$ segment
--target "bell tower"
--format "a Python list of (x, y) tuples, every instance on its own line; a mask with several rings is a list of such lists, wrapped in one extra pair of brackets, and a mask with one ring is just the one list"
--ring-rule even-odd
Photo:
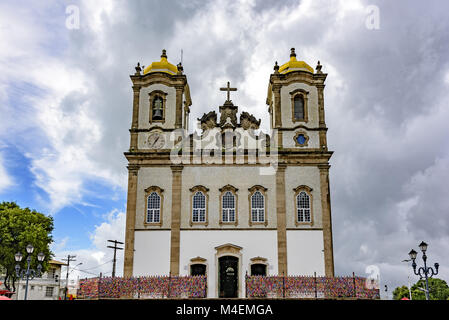
[(183, 74), (183, 68), (181, 62), (176, 66), (168, 62), (165, 48), (161, 56), (161, 60), (156, 62), (151, 63), (148, 67), (141, 67), (139, 62), (137, 65), (135, 74), (130, 76), (133, 86), (134, 97), (133, 98), (133, 108), (131, 132), (130, 150), (155, 149), (166, 149), (171, 148), (169, 141), (165, 139), (165, 144), (152, 145), (150, 135), (155, 132), (160, 134), (177, 129), (183, 129), (188, 130), (189, 116), (191, 103), (190, 92), (186, 75)]
[(327, 151), (326, 129), (324, 110), (323, 90), (325, 86), (324, 84), (327, 74), (321, 72), (321, 66), (319, 60), (316, 69), (316, 73), (306, 62), (297, 60), (294, 47), (292, 48), (289, 61), (281, 66), (275, 63), (274, 69), (274, 73), (270, 75), (267, 99), (268, 110), (270, 115), (270, 125), (271, 129), (277, 129), (280, 137), (279, 142), (280, 146), (284, 148), (303, 149), (311, 149)]
[(294, 268), (303, 262), (295, 260), (295, 255), (287, 254), (289, 250), (293, 250), (300, 238), (298, 232), (293, 230), (304, 228), (304, 220), (298, 216), (293, 226), (287, 217), (293, 212), (300, 212), (303, 205), (298, 199), (294, 208), (284, 204), (285, 199), (299, 194), (308, 195), (314, 209), (313, 218), (307, 222), (308, 226), (316, 228), (322, 233), (322, 239), (316, 252), (323, 252), (324, 272), (326, 276), (334, 276), (332, 228), (329, 179), (329, 161), (333, 152), (328, 150), (326, 135), (327, 131), (325, 120), (323, 92), (327, 75), (321, 71), (322, 67), (319, 60), (315, 70), (305, 62), (297, 60), (295, 49), (291, 48), (290, 60), (280, 66), (276, 62), (269, 81), (267, 100), (271, 129), (277, 130), (280, 161), (276, 175), (278, 197), (281, 204), (277, 207), (278, 227), (278, 234), (279, 270), (286, 273)]

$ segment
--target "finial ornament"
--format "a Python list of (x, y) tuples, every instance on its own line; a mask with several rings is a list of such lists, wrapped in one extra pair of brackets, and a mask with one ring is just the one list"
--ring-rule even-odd
[(178, 74), (182, 74), (183, 72), (183, 67), (181, 61), (180, 63), (178, 63), (177, 67), (178, 71)]
[(296, 57), (295, 48), (291, 48), (291, 52), (290, 57)]
[(275, 73), (279, 73), (279, 68), (277, 60), (275, 63), (274, 69)]
[(142, 68), (140, 66), (140, 62), (138, 62), (136, 68), (135, 66), (136, 73), (134, 74), (139, 75), (140, 75), (140, 74), (142, 70)]
[(161, 58), (167, 58), (166, 51), (167, 50), (163, 49), (162, 52)]
[(316, 68), (317, 73), (322, 73), (321, 68), (322, 70), (322, 64), (321, 66), (320, 61), (318, 61)]

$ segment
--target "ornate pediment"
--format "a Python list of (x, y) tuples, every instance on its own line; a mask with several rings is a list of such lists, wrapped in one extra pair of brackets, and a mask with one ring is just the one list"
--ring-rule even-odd
[(234, 105), (231, 101), (226, 101), (222, 107), (221, 105), (219, 109), (220, 113), (220, 127), (236, 127), (237, 125), (237, 115), (238, 107)]
[(206, 114), (205, 112), (202, 117), (197, 119), (200, 121), (202, 130), (208, 130), (216, 127), (217, 125), (217, 115), (215, 111), (212, 111)]
[(240, 116), (240, 123), (241, 127), (245, 130), (252, 129), (259, 129), (259, 127), (261, 122), (260, 118), (258, 121), (252, 114), (250, 114), (247, 112), (242, 112)]

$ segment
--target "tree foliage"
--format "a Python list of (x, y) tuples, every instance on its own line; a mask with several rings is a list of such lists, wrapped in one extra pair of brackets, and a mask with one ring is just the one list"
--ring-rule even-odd
[[(430, 300), (449, 300), (449, 287), (445, 281), (441, 279), (435, 278), (429, 278), (429, 296)], [(425, 279), (419, 281), (411, 287), (412, 299), (415, 300), (426, 300), (425, 292), (421, 290), (426, 288)], [(407, 286), (402, 286), (396, 288), (393, 292), (393, 298), (398, 301), (404, 297), (409, 298), (409, 290)]]
[(45, 253), (45, 258), (42, 264), (42, 272), (46, 272), (48, 265), (48, 261), (52, 258), (53, 254), (49, 248), (52, 238), (51, 234), (54, 227), (53, 222), (53, 218), (28, 208), (21, 208), (14, 202), (2, 202), (0, 205), (0, 270), (5, 276), (4, 284), (7, 289), (11, 291), (15, 291), (15, 283), (17, 279), (15, 270), (16, 262), (14, 256), (17, 252), (22, 253), (23, 258), (19, 265), (26, 270), (27, 264), (26, 259), (28, 255), (26, 251), (26, 246), (31, 243), (34, 247), (34, 251), (31, 256), (31, 261), (30, 268), (36, 269), (38, 264), (37, 255), (41, 252)]

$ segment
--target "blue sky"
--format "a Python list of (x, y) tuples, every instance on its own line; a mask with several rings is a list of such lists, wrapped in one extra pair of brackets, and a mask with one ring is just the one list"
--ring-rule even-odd
[[(401, 261), (423, 240), (428, 241), (430, 259), (440, 262), (442, 277), (448, 280), (449, 204), (447, 181), (449, 177), (449, 142), (447, 135), (449, 72), (449, 22), (445, 14), (448, 8), (447, 2), (349, 0), (345, 1), (263, 1), (259, 0), (223, 1), (87, 1), (2, 1), (0, 7), (0, 201), (12, 201), (54, 216), (55, 222), (53, 249), (58, 259), (68, 254), (76, 254), (86, 270), (106, 273), (111, 271), (112, 251), (106, 248), (106, 239), (124, 239), (124, 230), (127, 178), (126, 162), (123, 153), (128, 147), (132, 102), (132, 90), (129, 78), (138, 60), (143, 66), (159, 59), (162, 48), (167, 50), (168, 60), (177, 65), (182, 48), (184, 69), (192, 94), (192, 120), (211, 110), (217, 110), (224, 96), (217, 90), (229, 81), (239, 89), (232, 98), (241, 108), (262, 119), (262, 128), (268, 128), (265, 100), (268, 80), (275, 61), (281, 64), (287, 61), (292, 47), (296, 48), (297, 57), (314, 67), (319, 59), (326, 74), (325, 104), (329, 148), (334, 151), (330, 171), (336, 274), (365, 274), (368, 266), (375, 265), (380, 269), (382, 282), (392, 287), (407, 282), (408, 269)], [(80, 28), (68, 28), (66, 10), (70, 4), (79, 10)], [(379, 29), (367, 28), (367, 22), (372, 4), (379, 10)], [(72, 276), (86, 276), (88, 273), (74, 272)]]

